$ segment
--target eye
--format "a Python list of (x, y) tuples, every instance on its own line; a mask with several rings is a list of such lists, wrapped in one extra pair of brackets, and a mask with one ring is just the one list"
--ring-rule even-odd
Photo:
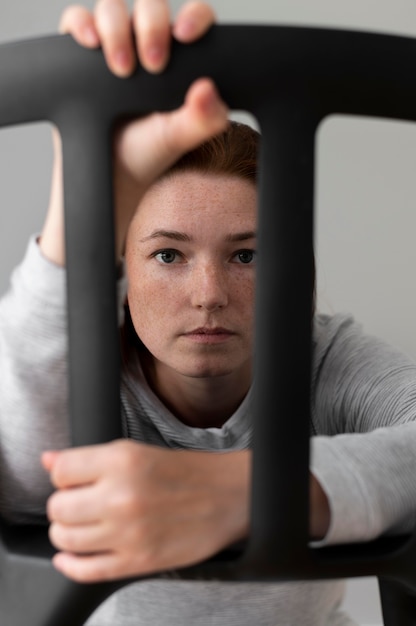
[(180, 254), (178, 251), (171, 249), (165, 249), (157, 252), (153, 255), (160, 263), (165, 264), (172, 264), (178, 262)]
[(235, 259), (237, 263), (244, 264), (253, 264), (255, 260), (256, 252), (253, 250), (246, 249), (248, 250), (241, 250), (234, 254), (233, 259)]

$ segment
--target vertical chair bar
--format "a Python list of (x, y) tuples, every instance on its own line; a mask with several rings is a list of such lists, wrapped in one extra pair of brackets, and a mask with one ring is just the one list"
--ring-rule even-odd
[(396, 581), (378, 578), (384, 626), (416, 626), (416, 594), (411, 592), (410, 588), (396, 582)]
[[(312, 317), (313, 271), (313, 161), (315, 124), (311, 117), (298, 103), (289, 99), (285, 102), (271, 101), (257, 113), (262, 128), (261, 161), (264, 165), (260, 175), (259, 254), (256, 305), (256, 344), (259, 348), (255, 355), (255, 391), (257, 420), (254, 425), (252, 504), (252, 533), (256, 540), (250, 542), (248, 560), (251, 547), (261, 559), (263, 568), (277, 560), (288, 572), (299, 559), (306, 560), (305, 550), (308, 539), (309, 478), (310, 352), (309, 348)], [(272, 475), (275, 498), (267, 487)]]
[[(113, 215), (112, 160), (110, 125), (95, 110), (72, 105), (70, 111), (64, 111), (65, 123), (62, 127), (64, 181), (71, 181), (71, 186), (64, 184), (65, 226), (65, 238), (67, 266), (68, 316), (69, 334), (69, 396), (73, 445), (87, 445), (107, 442), (121, 437), (120, 400), (120, 352), (117, 317), (116, 274)], [(102, 420), (102, 415), (113, 415), (112, 420)], [(88, 337), (88, 351), (85, 345), (85, 337)], [(80, 297), (69, 297), (75, 293)]]

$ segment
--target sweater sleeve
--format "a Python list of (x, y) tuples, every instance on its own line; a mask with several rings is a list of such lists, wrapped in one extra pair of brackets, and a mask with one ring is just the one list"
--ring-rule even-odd
[[(5, 518), (15, 521), (25, 521), (44, 514), (46, 500), (52, 489), (47, 475), (40, 463), (41, 452), (48, 449), (61, 449), (70, 446), (70, 435), (68, 419), (66, 278), (65, 269), (55, 265), (43, 257), (34, 236), (29, 243), (23, 262), (13, 273), (10, 288), (0, 302), (0, 511)], [(119, 299), (122, 304), (126, 287), (124, 278), (119, 285)]]
[(317, 434), (312, 441), (312, 470), (329, 498), (331, 517), (330, 529), (324, 541), (328, 544), (371, 540), (386, 532), (408, 532), (413, 528), (416, 515), (416, 482), (414, 478), (416, 467), (416, 365), (414, 361), (382, 341), (363, 333), (360, 326), (344, 315), (332, 318), (322, 317), (318, 322), (316, 331), (315, 364), (313, 376), (313, 420)]
[(49, 262), (42, 256), (34, 238), (30, 242), (22, 263), (12, 274), (10, 289), (0, 301), (0, 500), (3, 515), (18, 521), (24, 521), (28, 516), (41, 515), (44, 511), (44, 504), (51, 490), (48, 478), (40, 463), (40, 455), (43, 450), (63, 448), (69, 444), (69, 434), (67, 414), (66, 352), (65, 271)]
[[(70, 433), (68, 419), (67, 351), (66, 272), (43, 257), (34, 236), (29, 243), (23, 262), (13, 273), (9, 290), (0, 302), (0, 511), (5, 518), (14, 521), (26, 521), (44, 515), (46, 500), (52, 489), (47, 475), (40, 463), (40, 455), (44, 450), (61, 449), (70, 446)], [(123, 275), (118, 283), (119, 323), (123, 322), (123, 306), (127, 285)]]

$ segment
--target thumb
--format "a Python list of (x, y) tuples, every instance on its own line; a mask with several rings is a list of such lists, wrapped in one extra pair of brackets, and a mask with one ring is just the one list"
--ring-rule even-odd
[(191, 150), (210, 138), (226, 129), (228, 122), (228, 108), (221, 99), (213, 82), (207, 78), (200, 78), (192, 84), (187, 93), (185, 101), (181, 107), (172, 112), (156, 113), (136, 121), (124, 127), (116, 137), (116, 151), (121, 167), (132, 176), (134, 180), (139, 181), (143, 189), (150, 185), (179, 158), (186, 152)]
[(166, 149), (172, 163), (184, 153), (195, 148), (215, 135), (225, 130), (228, 123), (228, 108), (222, 100), (212, 80), (205, 78), (200, 78), (192, 84), (187, 93), (183, 106), (164, 117), (163, 137)]

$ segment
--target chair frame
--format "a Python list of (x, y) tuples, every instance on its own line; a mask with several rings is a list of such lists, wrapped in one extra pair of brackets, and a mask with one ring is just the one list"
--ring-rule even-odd
[[(260, 166), (259, 257), (256, 302), (255, 413), (250, 537), (244, 546), (193, 567), (157, 575), (164, 578), (277, 581), (365, 576), (379, 576), (385, 625), (408, 626), (416, 623), (416, 536), (385, 538), (370, 543), (326, 548), (311, 547), (308, 542), (311, 319), (313, 288), (313, 212), (315, 132), (321, 121), (333, 112), (416, 121), (416, 39), (341, 30), (279, 26), (214, 26), (205, 37), (190, 47), (175, 43), (170, 64), (162, 76), (152, 76), (139, 67), (130, 79), (119, 79), (108, 71), (101, 52), (82, 49), (68, 36), (54, 36), (0, 46), (0, 127), (48, 119), (59, 128), (63, 143), (68, 290), (70, 410), (73, 446), (103, 443), (121, 436), (119, 398), (120, 354), (117, 324), (113, 226), (111, 137), (114, 124), (125, 116), (140, 116), (154, 110), (172, 110), (180, 104), (189, 85), (201, 75), (213, 77), (224, 100), (234, 109), (244, 109), (256, 116), (262, 131)], [(46, 527), (14, 527), (2, 522), (0, 549), (0, 612), (9, 625), (24, 626), (30, 613), (32, 626), (80, 626), (106, 597), (134, 579), (84, 586), (68, 580), (52, 568)], [(278, 420), (278, 415), (296, 415), (297, 419)]]

